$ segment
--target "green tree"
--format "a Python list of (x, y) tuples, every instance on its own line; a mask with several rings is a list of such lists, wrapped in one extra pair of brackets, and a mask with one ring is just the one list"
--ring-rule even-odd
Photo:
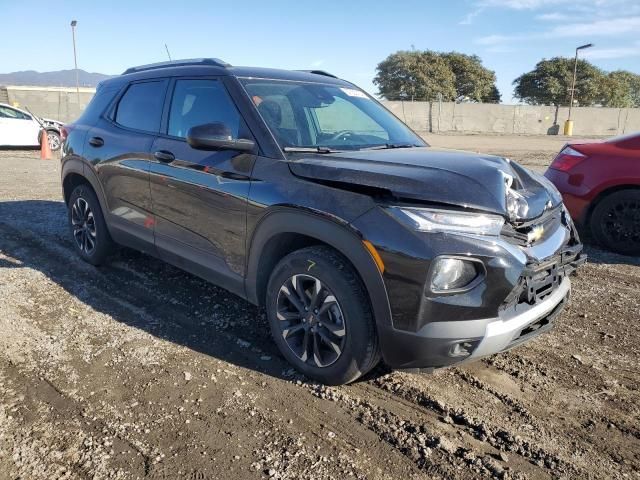
[(497, 87), (496, 86), (492, 86), (490, 92), (488, 96), (484, 101), (484, 102), (489, 103), (500, 103), (501, 99), (501, 95)]
[(609, 73), (603, 77), (601, 84), (601, 105), (608, 107), (627, 108), (636, 107), (640, 107), (640, 76), (631, 72), (622, 70), (618, 70)]
[(468, 100), (477, 102), (494, 103), (500, 103), (500, 94), (495, 84), (496, 80), (495, 73), (483, 66), (480, 58), (476, 55), (468, 55), (456, 52), (443, 53), (442, 56), (448, 63), (455, 76), (456, 95), (458, 100)]
[(377, 85), (380, 95), (389, 100), (408, 99), (432, 101), (438, 99), (438, 94), (442, 94), (443, 101), (453, 101), (456, 97), (455, 76), (447, 61), (438, 53), (430, 51), (399, 51), (390, 55), (377, 65), (377, 74), (373, 81)]
[[(533, 70), (522, 75), (514, 80), (515, 90), (515, 96), (527, 103), (537, 105), (569, 105), (574, 66), (574, 58), (555, 57), (549, 60), (545, 59), (539, 62)], [(599, 102), (602, 82), (605, 74), (592, 64), (584, 60), (578, 60), (574, 100), (578, 105), (589, 106)]]

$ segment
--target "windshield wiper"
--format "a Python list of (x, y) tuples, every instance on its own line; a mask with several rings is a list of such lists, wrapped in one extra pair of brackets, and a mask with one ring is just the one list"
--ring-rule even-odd
[(386, 144), (380, 145), (376, 145), (374, 146), (361, 149), (362, 150), (377, 150), (385, 149), (408, 148), (413, 148), (417, 147), (417, 145), (408, 143), (388, 143)]
[(316, 146), (318, 147), (283, 147), (282, 151), (289, 153), (318, 153), (323, 154), (334, 153), (338, 150), (333, 150), (327, 147)]

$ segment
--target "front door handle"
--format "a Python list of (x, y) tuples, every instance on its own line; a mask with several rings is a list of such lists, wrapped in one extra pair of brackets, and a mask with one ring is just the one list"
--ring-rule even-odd
[(162, 150), (154, 152), (154, 157), (159, 161), (165, 163), (170, 163), (175, 160), (175, 158), (174, 154), (168, 151)]
[(104, 140), (100, 137), (93, 137), (89, 140), (89, 144), (95, 147), (100, 147), (104, 145)]

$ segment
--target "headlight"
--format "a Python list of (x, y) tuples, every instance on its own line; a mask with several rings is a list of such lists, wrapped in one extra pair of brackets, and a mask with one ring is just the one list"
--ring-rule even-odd
[(479, 213), (461, 212), (446, 210), (406, 207), (390, 207), (391, 211), (419, 231), (430, 232), (454, 232), (498, 236), (504, 224), (504, 220), (501, 216)]
[(504, 176), (506, 188), (506, 197), (505, 202), (508, 215), (511, 221), (521, 218), (525, 218), (528, 212), (528, 204), (525, 198), (518, 192), (511, 188), (514, 180), (512, 176), (505, 174)]
[(525, 218), (527, 214), (529, 206), (525, 198), (520, 194), (516, 191), (509, 188), (506, 193), (506, 207), (508, 215), (511, 220), (515, 220), (521, 218)]

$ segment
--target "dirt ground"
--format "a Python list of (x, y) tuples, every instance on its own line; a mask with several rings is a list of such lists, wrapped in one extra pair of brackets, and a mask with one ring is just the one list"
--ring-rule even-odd
[[(59, 161), (40, 161), (36, 152), (0, 151), (0, 479), (116, 478), (199, 479), (329, 479), (622, 478), (640, 478), (640, 372), (639, 361), (640, 259), (619, 256), (588, 246), (590, 261), (574, 281), (573, 298), (553, 331), (515, 350), (479, 362), (422, 375), (379, 370), (351, 386), (326, 388), (297, 375), (281, 358), (269, 338), (264, 312), (227, 292), (143, 254), (122, 250), (109, 265), (97, 269), (79, 260), (73, 252), (60, 195)], [(501, 154), (542, 171), (565, 141), (560, 137), (428, 136), (430, 144)]]

